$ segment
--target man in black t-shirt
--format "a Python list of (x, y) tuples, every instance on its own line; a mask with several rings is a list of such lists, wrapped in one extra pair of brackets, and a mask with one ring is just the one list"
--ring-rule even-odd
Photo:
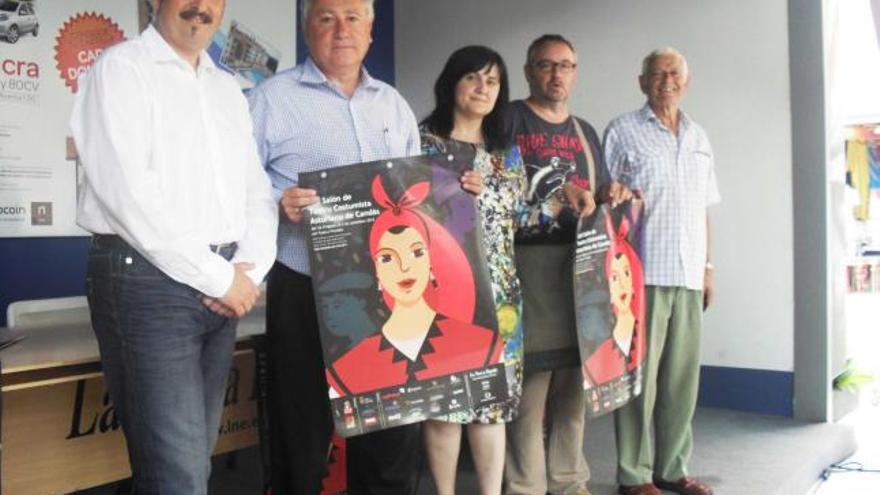
[[(529, 181), (525, 200), (530, 205), (528, 216), (523, 219), (515, 241), (521, 244), (569, 244), (574, 241), (578, 215), (574, 208), (567, 208), (566, 183), (587, 191), (598, 191), (596, 185), (590, 183), (589, 161), (584, 144), (589, 148), (589, 155), (593, 160), (595, 179), (599, 186), (608, 184), (610, 177), (606, 167), (598, 136), (593, 127), (584, 120), (568, 114), (558, 123), (546, 120), (547, 114), (542, 108), (530, 103), (530, 99), (513, 101), (507, 109), (510, 128), (522, 153)], [(576, 126), (580, 127), (585, 139), (581, 140)], [(557, 67), (556, 71), (565, 70)]]
[(578, 217), (592, 214), (599, 196), (614, 203), (628, 198), (629, 191), (610, 180), (597, 134), (590, 124), (569, 114), (568, 101), (576, 76), (577, 57), (570, 42), (560, 35), (543, 35), (529, 46), (525, 71), (531, 93), (527, 99), (512, 102), (508, 109), (509, 128), (521, 150), (529, 179), (526, 194), (527, 211), (523, 213), (516, 239), (517, 272), (522, 283), (524, 300), (525, 378), (518, 420), (509, 423), (505, 475), (505, 494), (588, 494), (589, 470), (581, 448), (586, 410), (577, 346), (572, 279), (573, 246)]

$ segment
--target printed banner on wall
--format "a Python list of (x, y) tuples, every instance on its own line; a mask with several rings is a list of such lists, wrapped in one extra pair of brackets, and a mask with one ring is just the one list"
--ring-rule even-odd
[(624, 203), (612, 209), (605, 205), (600, 206), (595, 213), (579, 222), (574, 266), (575, 304), (580, 352), (589, 415), (594, 416), (603, 414), (622, 406), (641, 392), (642, 382), (642, 367), (646, 354), (646, 307), (641, 256), (641, 219), (643, 203), (637, 200)]
[(85, 73), (104, 49), (135, 34), (137, 26), (137, 11), (135, 2), (80, 0), (48, 0), (30, 1), (0, 0), (0, 237), (72, 236), (86, 234), (75, 226), (77, 168), (68, 123), (78, 77)]
[(370, 162), (300, 175), (300, 186), (316, 189), (322, 202), (307, 209), (306, 222), (310, 245), (312, 275), (336, 432), (345, 437), (415, 422), (506, 400), (508, 393), (504, 366), (500, 361), (502, 344), (497, 325), (474, 197), (462, 190), (457, 177), (472, 166), (474, 155), (465, 153)]
[[(235, 77), (242, 89), (247, 91), (280, 70), (292, 67), (295, 63), (296, 2), (288, 0), (263, 0), (257, 9), (251, 2), (226, 2), (226, 8), (221, 26), (215, 34), (207, 51), (216, 65)], [(153, 10), (150, 0), (139, 0), (139, 21), (141, 32), (153, 19)]]
[[(0, 237), (78, 236), (87, 234), (75, 225), (76, 189), (79, 173), (76, 153), (68, 125), (78, 78), (87, 73), (103, 50), (115, 43), (136, 36), (151, 19), (149, 1), (139, 0), (0, 0)], [(295, 63), (296, 4), (285, 0), (273, 0), (257, 8), (246, 2), (228, 2), (223, 22), (208, 51), (214, 60), (238, 80), (243, 89), (249, 89), (274, 73)]]

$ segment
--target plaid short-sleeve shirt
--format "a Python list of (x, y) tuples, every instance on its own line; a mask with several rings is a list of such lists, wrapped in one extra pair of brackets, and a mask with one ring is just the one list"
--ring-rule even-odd
[(707, 253), (707, 207), (721, 201), (714, 169), (714, 155), (705, 131), (684, 112), (680, 113), (679, 135), (675, 136), (664, 126), (649, 106), (645, 106), (639, 110), (622, 115), (611, 122), (605, 132), (604, 147), (606, 162), (612, 177), (634, 190), (640, 191), (645, 202), (644, 252), (645, 284), (702, 290)]

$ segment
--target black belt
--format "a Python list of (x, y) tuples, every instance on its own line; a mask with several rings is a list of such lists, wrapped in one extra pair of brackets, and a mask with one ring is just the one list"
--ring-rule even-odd
[(235, 250), (237, 247), (237, 242), (227, 242), (229, 243), (213, 244), (209, 244), (209, 248), (213, 253), (221, 254), (225, 251), (230, 250)]
[[(126, 241), (117, 235), (113, 234), (93, 234), (92, 242), (98, 245), (113, 245), (118, 246), (131, 247)], [(213, 252), (221, 255), (232, 254), (237, 248), (237, 242), (227, 242), (229, 243), (211, 244), (209, 245), (209, 249)]]

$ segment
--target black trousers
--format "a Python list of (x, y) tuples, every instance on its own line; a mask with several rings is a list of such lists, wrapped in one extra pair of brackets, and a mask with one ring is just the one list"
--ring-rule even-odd
[[(267, 408), (269, 423), (270, 480), (274, 495), (314, 495), (319, 493), (322, 479), (326, 474), (326, 462), (333, 428), (323, 356), (320, 344), (316, 306), (310, 278), (277, 262), (269, 275), (267, 293), (267, 342), (270, 372)], [(410, 425), (347, 439), (347, 460), (348, 494), (353, 495), (408, 495), (414, 492), (421, 456), (420, 430), (418, 425)]]

